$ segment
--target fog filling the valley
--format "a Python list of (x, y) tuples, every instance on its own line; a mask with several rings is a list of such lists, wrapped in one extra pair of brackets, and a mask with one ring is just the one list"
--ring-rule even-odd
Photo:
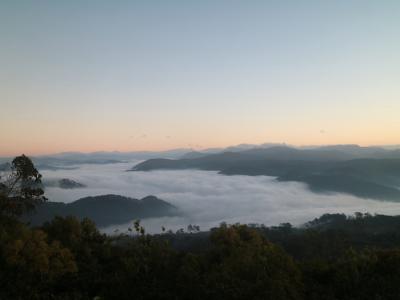
[[(274, 178), (265, 176), (229, 176), (221, 175), (216, 172), (192, 170), (138, 172), (125, 172), (138, 162), (98, 165), (80, 165), (78, 169), (53, 171), (41, 170), (44, 180), (68, 178), (88, 186), (86, 188), (70, 189), (64, 189), (53, 187), (46, 188), (46, 195), (50, 201), (64, 202), (68, 203), (83, 197), (110, 194), (116, 194), (139, 199), (149, 195), (154, 195), (174, 205), (183, 212), (184, 217), (170, 217), (141, 220), (148, 232), (160, 232), (162, 226), (175, 231), (180, 228), (185, 228), (190, 224), (197, 224), (203, 230), (216, 226), (222, 222), (233, 223), (262, 223), (266, 225), (277, 225), (283, 222), (289, 222), (295, 225), (299, 225), (325, 213), (340, 213), (351, 214), (358, 212), (378, 213), (392, 215), (400, 214), (400, 203), (387, 202), (363, 199), (343, 194), (317, 194), (310, 191), (305, 184), (294, 182), (278, 182)], [(116, 229), (126, 231), (130, 224), (124, 224), (105, 228), (104, 232), (112, 232)]]

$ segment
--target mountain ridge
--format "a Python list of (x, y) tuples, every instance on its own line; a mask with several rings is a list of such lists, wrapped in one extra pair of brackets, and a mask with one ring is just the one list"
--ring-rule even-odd
[(176, 207), (165, 201), (151, 195), (141, 199), (137, 199), (113, 194), (106, 194), (108, 195), (90, 196), (82, 198), (70, 203), (52, 202), (47, 202), (37, 207), (36, 211), (23, 216), (23, 220), (34, 226), (41, 225), (57, 216), (67, 216), (71, 215), (81, 219), (86, 218), (92, 219), (98, 226), (103, 227), (111, 225), (121, 224), (129, 222), (135, 219), (141, 219), (148, 218), (180, 215), (179, 211)]
[(375, 149), (360, 150), (373, 154), (374, 158), (364, 157), (360, 155), (356, 158), (351, 154), (342, 152), (335, 149), (311, 149), (303, 150), (280, 146), (263, 149), (253, 149), (240, 152), (227, 152), (209, 155), (191, 159), (151, 159), (138, 164), (131, 168), (130, 171), (173, 170), (196, 169), (212, 171), (217, 171), (225, 175), (248, 175), (252, 176), (263, 175), (276, 177), (280, 181), (294, 181), (306, 183), (312, 191), (322, 193), (347, 193), (358, 197), (392, 201), (400, 201), (400, 150), (391, 151), (379, 150), (377, 155)]

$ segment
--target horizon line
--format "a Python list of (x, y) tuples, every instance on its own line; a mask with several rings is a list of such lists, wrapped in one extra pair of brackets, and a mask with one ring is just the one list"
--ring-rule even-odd
[(115, 150), (99, 150), (91, 151), (69, 150), (54, 152), (45, 153), (29, 154), (22, 153), (18, 154), (1, 154), (0, 157), (3, 158), (8, 158), (18, 156), (23, 154), (31, 157), (50, 156), (64, 154), (84, 154), (107, 153), (154, 153), (158, 152), (187, 151), (198, 152), (214, 150), (224, 150), (228, 148), (244, 146), (248, 146), (256, 148), (259, 147), (266, 147), (284, 146), (292, 148), (324, 147), (335, 146), (354, 146), (364, 148), (371, 148), (378, 147), (376, 148), (398, 147), (400, 150), (400, 144), (368, 144), (346, 143), (318, 144), (291, 144), (283, 142), (280, 143), (276, 142), (266, 142), (259, 144), (245, 143), (241, 143), (232, 145), (216, 147), (184, 147), (168, 148), (156, 150), (131, 150), (127, 151)]

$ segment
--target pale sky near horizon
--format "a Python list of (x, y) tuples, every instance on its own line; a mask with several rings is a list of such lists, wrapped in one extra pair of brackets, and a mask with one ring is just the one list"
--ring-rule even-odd
[(60, 151), (133, 150), (155, 150), (184, 147), (201, 148), (225, 146), (241, 143), (284, 142), (297, 145), (358, 143), (362, 145), (400, 144), (400, 1), (217, 1), (39, 1), (0, 0), (0, 155), (55, 153)]

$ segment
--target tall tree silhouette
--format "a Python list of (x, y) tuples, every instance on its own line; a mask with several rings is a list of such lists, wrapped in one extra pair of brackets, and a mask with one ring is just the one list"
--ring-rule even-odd
[(35, 167), (30, 158), (24, 155), (22, 155), (13, 159), (10, 169), (4, 173), (2, 177), (0, 177), (0, 214), (13, 217), (19, 216), (22, 214), (35, 208), (35, 206), (47, 200), (44, 196), (44, 191), (42, 187), (41, 178), (42, 176)]

